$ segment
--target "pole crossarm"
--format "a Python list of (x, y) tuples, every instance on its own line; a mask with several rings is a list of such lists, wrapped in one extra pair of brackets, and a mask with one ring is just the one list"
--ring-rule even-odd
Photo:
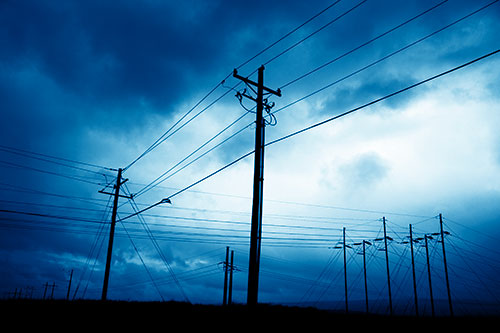
[[(234, 77), (240, 80), (249, 85), (251, 85), (257, 87), (260, 85), (256, 82), (245, 77), (239, 75), (236, 68), (233, 71), (233, 77)], [(263, 86), (262, 85), (262, 89), (267, 92), (277, 96), (279, 97), (283, 96), (281, 95), (281, 91), (280, 89), (274, 90), (270, 88)], [(262, 69), (264, 69), (264, 66), (261, 66)]]

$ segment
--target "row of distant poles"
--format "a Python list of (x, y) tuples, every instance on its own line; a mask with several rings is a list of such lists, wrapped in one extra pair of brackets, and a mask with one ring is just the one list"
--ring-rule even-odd
[[(417, 290), (417, 286), (414, 255), (414, 243), (418, 243), (423, 239), (426, 252), (426, 263), (428, 278), (431, 307), (431, 311), (433, 318), (435, 315), (435, 311), (432, 287), (431, 272), (429, 257), (428, 240), (433, 239), (433, 236), (440, 235), (441, 239), (439, 242), (442, 244), (442, 250), (445, 278), (447, 290), (448, 301), (450, 316), (453, 316), (453, 309), (450, 288), (447, 265), (444, 236), (447, 232), (443, 230), (442, 214), (439, 214), (440, 228), (440, 233), (425, 234), (423, 238), (413, 239), (412, 224), (409, 225), (409, 241), (404, 243), (409, 243), (410, 247), (413, 282), (415, 312), (418, 318), (419, 312)], [(393, 240), (386, 234), (386, 220), (383, 216), (383, 230), (384, 234), (383, 238), (375, 239), (379, 241), (384, 240), (384, 249), (386, 260), (387, 282), (388, 292), (389, 312), (392, 316), (393, 312), (390, 271), (389, 266), (389, 257), (387, 240)], [(346, 244), (346, 229), (344, 226), (343, 231), (343, 239), (340, 246), (333, 247), (343, 249), (344, 276), (345, 298), (345, 312), (349, 313), (348, 298), (347, 266), (346, 253), (346, 248), (352, 247)], [(365, 299), (365, 305), (366, 313), (369, 313), (368, 291), (367, 284), (366, 255), (366, 247), (373, 244), (364, 239), (362, 242), (352, 244), (355, 245), (362, 245), (363, 266)]]

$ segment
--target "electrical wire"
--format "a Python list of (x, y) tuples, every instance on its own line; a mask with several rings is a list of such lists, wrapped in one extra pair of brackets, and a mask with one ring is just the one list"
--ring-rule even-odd
[(342, 18), (362, 5), (368, 1), (369, 0), (362, 0), (361, 2), (357, 3), (357, 4), (333, 19), (331, 20), (321, 27), (300, 40), (289, 47), (264, 63), (264, 65), (268, 65), (270, 63), (283, 55), (299, 45), (308, 39), (315, 35), (329, 26)]
[[(191, 108), (154, 142), (141, 154), (124, 168), (124, 171), (128, 169), (153, 150), (166, 140), (172, 135), (197, 117), (229, 93), (230, 90), (227, 91), (193, 117), (170, 135), (168, 134), (195, 109), (221, 86), (224, 85), (225, 81), (232, 76), (233, 72), (231, 71), (225, 78), (218, 83)], [(311, 21), (318, 17), (339, 2), (341, 0), (337, 0), (332, 4), (328, 6), (313, 16), (297, 27), (293, 29), (277, 40), (262, 50), (239, 65), (237, 69), (242, 67), (273, 47), (277, 44), (297, 31)], [(241, 83), (240, 81), (233, 89)]]
[[(285, 140), (335, 120), (383, 101), (424, 84), (449, 74), (492, 56), (500, 52), (500, 49), (498, 49), (460, 65), (425, 79), (389, 94), (357, 107), (336, 116), (328, 118), (322, 121), (274, 140), (267, 143), (263, 146), (269, 146)], [(242, 160), (254, 153), (254, 149), (226, 165), (225, 165), (208, 175), (186, 187), (174, 193), (167, 198), (171, 199), (188, 190), (202, 182), (212, 177)]]
[(275, 114), (298, 103), (319, 93), (349, 78), (361, 72), (374, 66), (383, 61), (388, 59), (393, 56), (398, 54), (411, 47), (418, 44), (435, 35), (453, 26), (478, 13), (484, 10), (494, 4), (500, 0), (495, 0), (478, 9), (436, 30), (431, 33), (412, 42), (397, 50), (392, 52), (381, 58), (351, 73), (306, 95), (278, 109), (273, 112)]
[(370, 44), (383, 37), (393, 32), (426, 14), (439, 7), (449, 0), (444, 0), (413, 17), (401, 23), (379, 35), (367, 41), (352, 49), (333, 59), (294, 79), (282, 85), (279, 89), (282, 90), (290, 85), (291, 85), (318, 71), (339, 60)]

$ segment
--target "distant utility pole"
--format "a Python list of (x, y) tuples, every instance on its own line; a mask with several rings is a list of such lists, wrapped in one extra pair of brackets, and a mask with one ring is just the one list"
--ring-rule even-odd
[(232, 292), (233, 280), (234, 262), (234, 251), (232, 250), (231, 249), (230, 266), (229, 285), (228, 288), (229, 288), (228, 293), (228, 299), (227, 304), (230, 305), (232, 304)]
[(431, 274), (430, 262), (429, 258), (428, 241), (429, 237), (428, 235), (424, 235), (426, 255), (427, 268), (428, 274), (428, 278), (429, 288), (431, 307), (431, 313), (433, 318), (435, 315), (435, 311), (433, 295), (432, 287)]
[(254, 162), (253, 200), (252, 207), (251, 230), (249, 261), (247, 300), (247, 305), (256, 305), (258, 301), (258, 288), (261, 244), (262, 224), (263, 193), (264, 157), (265, 133), (265, 120), (263, 116), (264, 107), (268, 110), (272, 107), (264, 103), (264, 92), (281, 97), (281, 90), (276, 91), (264, 86), (264, 65), (258, 69), (258, 83), (237, 74), (236, 68), (234, 71), (233, 76), (246, 84), (257, 88), (257, 94), (256, 99), (243, 93), (243, 96), (256, 102), (256, 128)]
[(384, 235), (385, 251), (386, 261), (387, 277), (388, 291), (389, 301), (389, 305), (390, 315), (392, 315), (393, 314), (392, 301), (390, 278), (389, 264), (388, 251), (387, 240), (388, 238), (386, 232), (386, 220), (384, 216), (383, 219), (383, 227)]
[(44, 289), (43, 300), (47, 299), (46, 298), (46, 295), (48, 286), (48, 282), (47, 281), (44, 285)]
[(363, 240), (362, 244), (363, 248), (363, 263), (364, 279), (365, 299), (366, 312), (368, 315), (369, 311), (368, 293), (367, 288), (367, 280), (366, 261), (366, 245), (371, 245), (371, 243), (367, 241)]
[(346, 261), (346, 248), (345, 233), (346, 229), (344, 226), (343, 231), (343, 249), (344, 269), (344, 276), (345, 296), (345, 312), (348, 313), (348, 295), (347, 280)]
[(107, 293), (109, 280), (109, 276), (112, 256), (112, 250), (113, 246), (114, 236), (116, 221), (118, 202), (119, 197), (126, 197), (119, 194), (120, 187), (129, 179), (124, 179), (122, 182), (122, 169), (119, 167), (116, 184), (114, 187), (115, 193), (104, 192), (104, 190), (98, 192), (110, 195), (114, 195), (114, 201), (113, 206), (111, 223), (107, 254), (105, 270), (102, 292), (101, 300), (105, 301), (107, 298)]
[(66, 300), (69, 300), (71, 286), (73, 273), (73, 269), (71, 269), (69, 282), (68, 287)]
[(229, 246), (227, 246), (226, 249), (226, 255), (224, 265), (224, 277), (223, 304), (224, 306), (227, 305), (227, 296), (228, 278), (229, 258)]
[(54, 297), (54, 291), (56, 287), (56, 283), (54, 281), (53, 284), (49, 287), (51, 287), (51, 294), (50, 299), (52, 300)]
[(453, 318), (453, 310), (451, 296), (449, 281), (447, 265), (445, 249), (444, 234), (448, 232), (444, 232), (443, 227), (442, 214), (439, 214), (440, 226), (441, 239), (442, 245), (443, 257), (444, 267), (446, 282), (447, 289), (448, 299), (450, 314)]
[(418, 318), (419, 314), (418, 307), (417, 288), (416, 281), (415, 266), (414, 259), (413, 240), (412, 230), (412, 226), (410, 223), (409, 227), (410, 237), (411, 260), (412, 265), (413, 281), (414, 295), (415, 309), (416, 315)]

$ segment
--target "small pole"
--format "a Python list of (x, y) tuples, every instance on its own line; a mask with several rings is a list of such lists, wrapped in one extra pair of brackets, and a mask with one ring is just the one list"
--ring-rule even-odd
[(54, 290), (56, 286), (55, 282), (53, 282), (53, 284), (51, 286), (51, 294), (50, 298), (52, 301), (54, 294)]
[(346, 250), (345, 233), (346, 229), (344, 226), (343, 231), (343, 248), (344, 266), (344, 273), (345, 291), (345, 310), (347, 314), (348, 312), (348, 300), (347, 281), (346, 260)]
[(234, 263), (233, 265), (234, 259), (234, 250), (231, 250), (230, 265), (229, 285), (228, 296), (228, 305), (231, 305), (232, 303), (232, 293), (233, 279)]
[(388, 256), (387, 238), (386, 229), (386, 220), (384, 216), (383, 219), (383, 225), (384, 235), (385, 249), (386, 261), (387, 275), (388, 291), (389, 301), (389, 305), (390, 315), (394, 314), (393, 313), (392, 303), (392, 299), (390, 281), (389, 261)]
[(228, 276), (229, 256), (229, 246), (227, 246), (226, 249), (226, 258), (224, 264), (224, 281), (223, 300), (223, 304), (224, 306), (227, 305), (227, 298)]
[(429, 291), (430, 295), (431, 309), (432, 317), (436, 316), (435, 315), (435, 312), (433, 295), (431, 277), (431, 272), (429, 256), (428, 245), (428, 236), (426, 235), (424, 235), (425, 245), (426, 252), (427, 268), (428, 273)]
[(414, 295), (415, 309), (416, 314), (417, 318), (419, 316), (418, 305), (417, 289), (416, 280), (415, 267), (414, 258), (413, 241), (412, 230), (412, 226), (410, 223), (409, 227), (410, 235), (410, 241), (411, 257), (413, 280)]
[(71, 286), (73, 273), (73, 269), (72, 268), (70, 275), (70, 277), (68, 287), (66, 300), (69, 300)]
[(443, 258), (445, 274), (447, 290), (450, 314), (453, 318), (453, 309), (452, 304), (450, 287), (448, 274), (446, 257), (445, 248), (444, 235), (442, 218), (442, 214), (439, 214), (440, 224), (440, 229), (442, 245), (443, 254)]
[(46, 298), (46, 295), (48, 286), (48, 282), (47, 281), (44, 285), (44, 289), (43, 300), (47, 299)]

